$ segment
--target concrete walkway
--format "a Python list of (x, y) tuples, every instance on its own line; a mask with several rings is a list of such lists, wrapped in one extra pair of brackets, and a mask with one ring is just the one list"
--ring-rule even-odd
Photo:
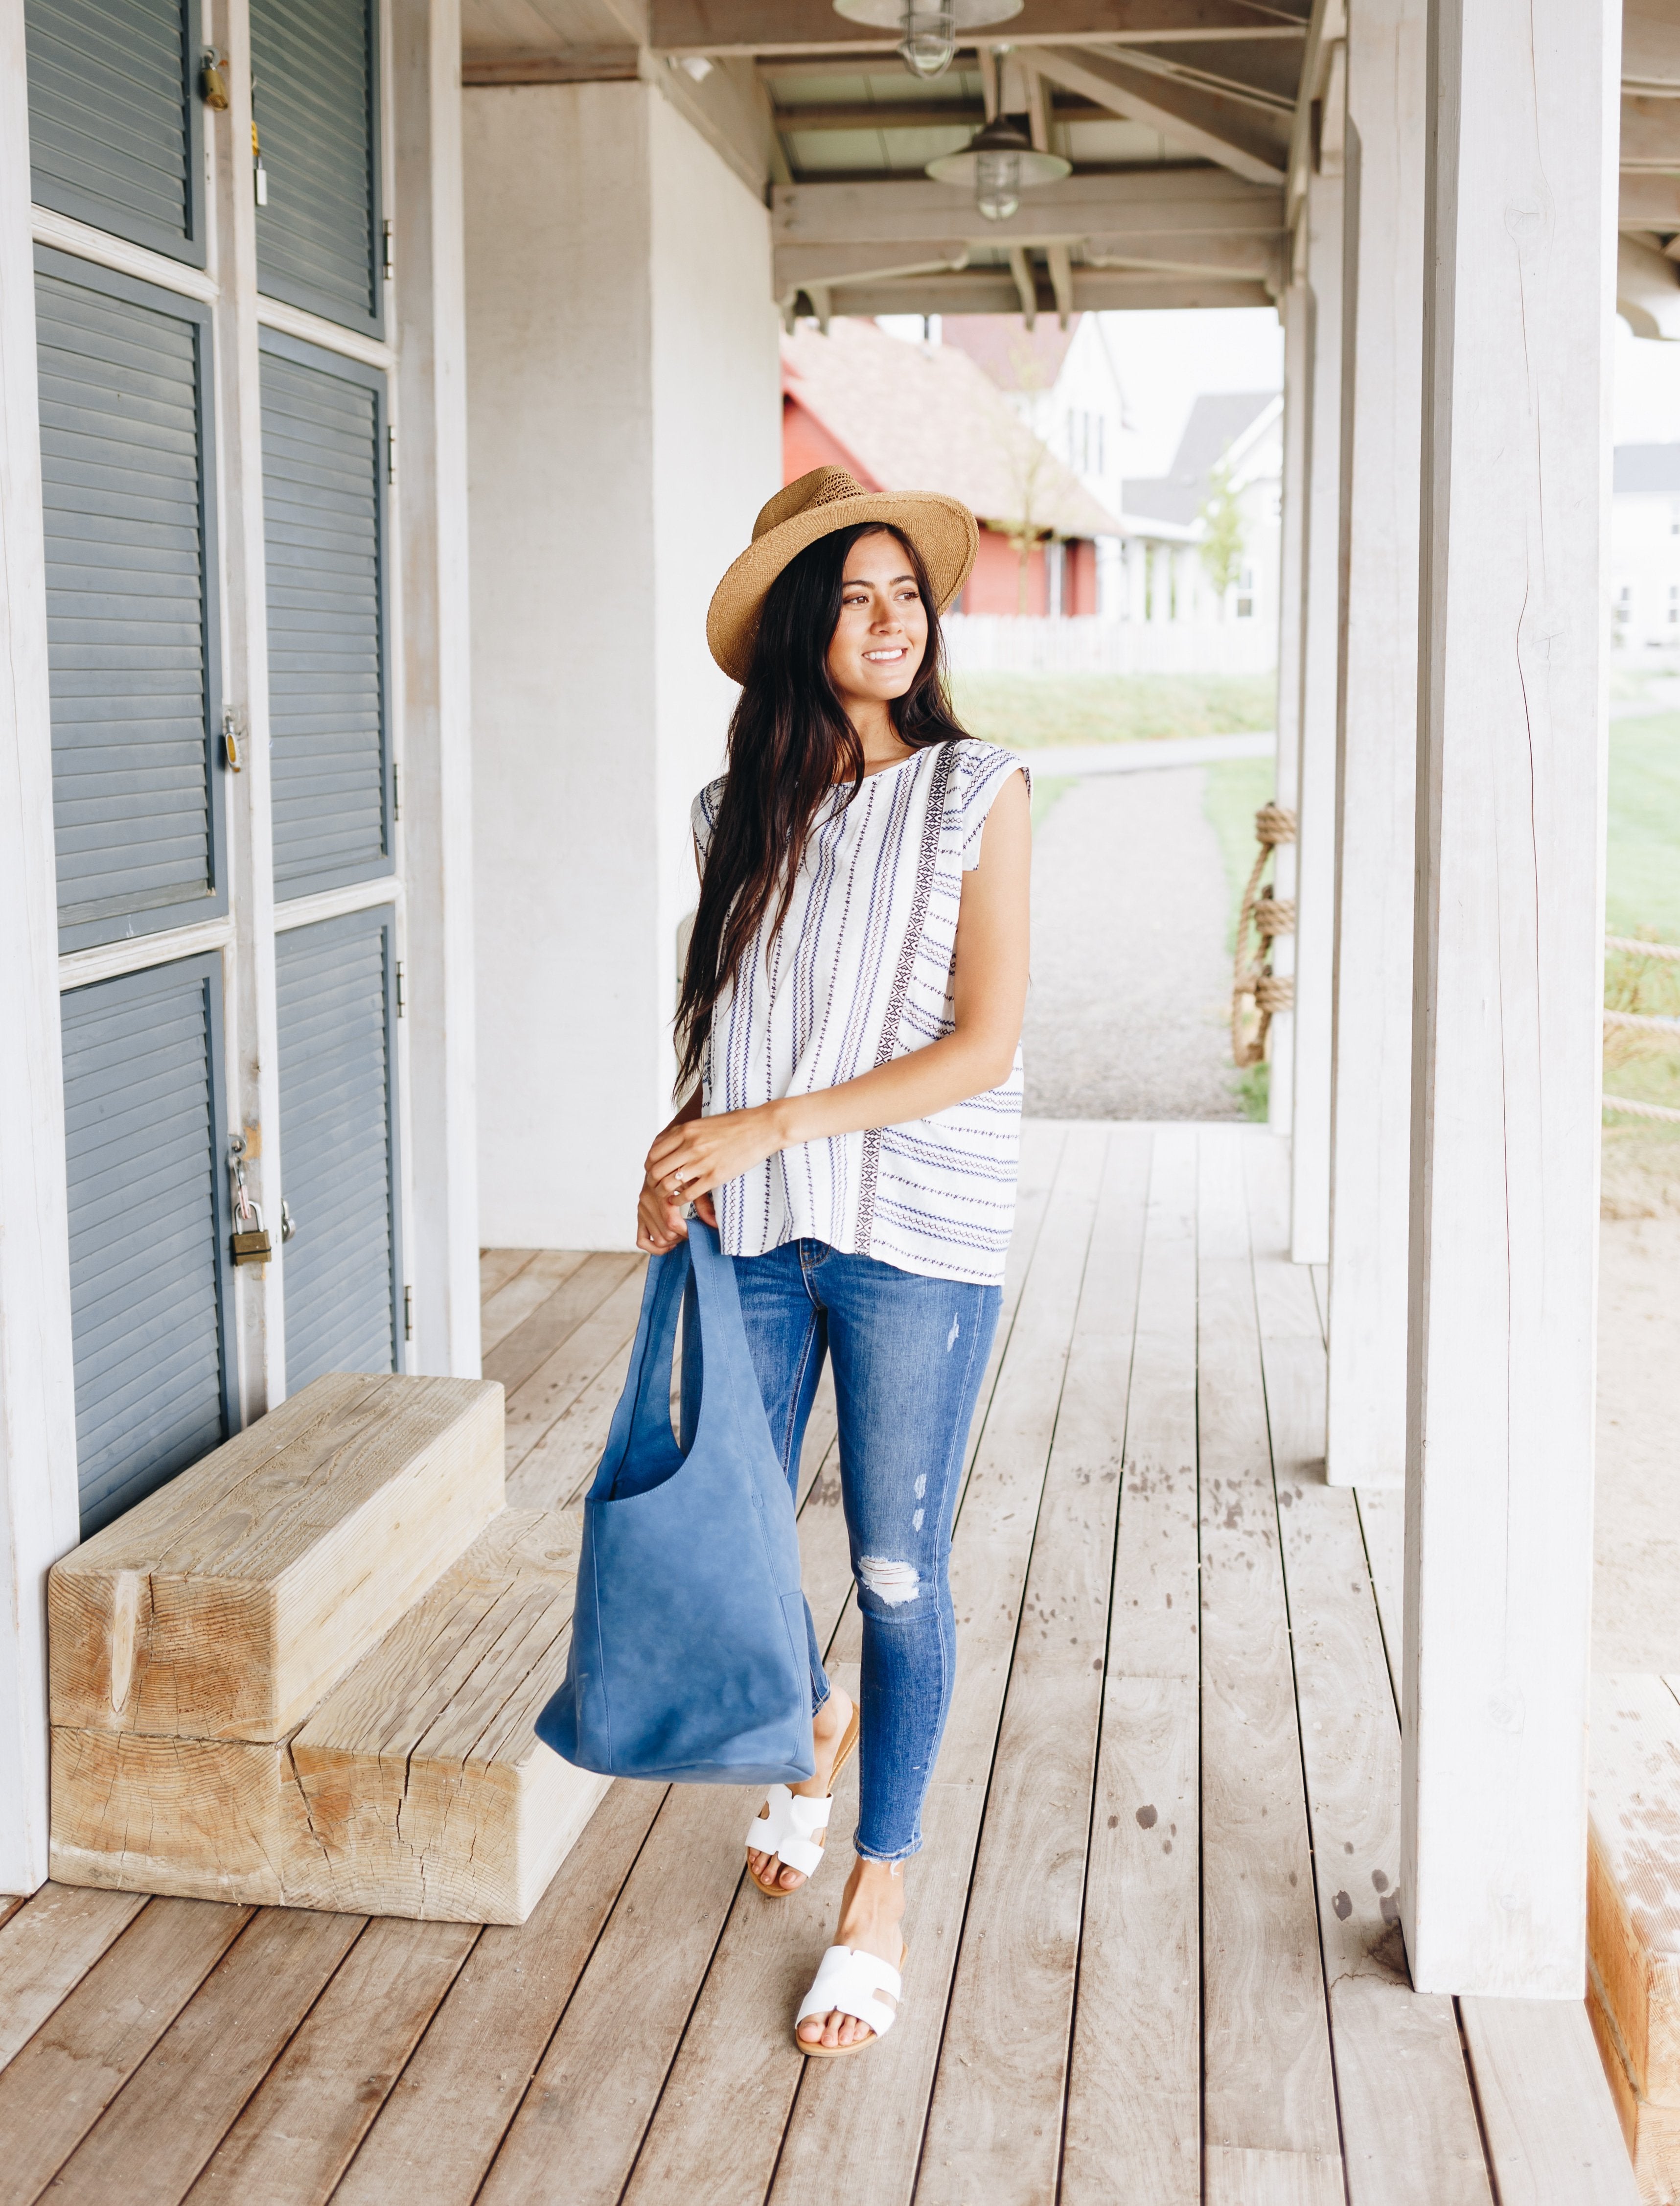
[(1227, 733), (1206, 736), (1032, 748), (1021, 754), (1038, 778), (1047, 778), (1153, 772), (1165, 767), (1190, 767), (1230, 760), (1272, 756), (1277, 740), (1273, 731)]

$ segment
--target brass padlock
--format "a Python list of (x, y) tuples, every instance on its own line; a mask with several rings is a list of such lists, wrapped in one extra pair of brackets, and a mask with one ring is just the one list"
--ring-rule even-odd
[(259, 1226), (253, 1230), (235, 1231), (232, 1236), (232, 1260), (235, 1266), (267, 1263), (272, 1255), (270, 1236), (265, 1228)]

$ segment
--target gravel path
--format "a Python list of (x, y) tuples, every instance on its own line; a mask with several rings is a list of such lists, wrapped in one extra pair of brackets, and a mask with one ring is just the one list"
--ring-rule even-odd
[(1078, 781), (1041, 820), (1034, 842), (1032, 981), (1023, 1037), (1028, 1112), (1049, 1118), (1233, 1119), (1243, 1115), (1234, 1092), (1226, 1026), (1231, 974), (1224, 944), (1227, 891), (1218, 842), (1203, 812), (1204, 773), (1185, 767)]

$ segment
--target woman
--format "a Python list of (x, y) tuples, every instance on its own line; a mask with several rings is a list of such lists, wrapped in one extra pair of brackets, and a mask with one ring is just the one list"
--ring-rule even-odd
[(978, 538), (972, 515), (948, 498), (866, 493), (840, 469), (818, 469), (772, 499), (712, 601), (707, 632), (718, 663), (744, 686), (730, 728), (728, 774), (700, 793), (693, 814), (701, 886), (677, 1013), (684, 1107), (652, 1144), (639, 1207), (638, 1246), (658, 1253), (676, 1245), (690, 1201), (730, 1252), (770, 1426), (791, 1481), (825, 1353), (833, 1358), (843, 1498), (862, 1633), (861, 1708), (826, 1678), (810, 1619), (815, 1774), (806, 1785), (776, 1788), (748, 1837), (750, 1874), (771, 1897), (796, 1890), (820, 1863), (835, 1770), (861, 1742), (860, 1821), (837, 1935), (795, 2022), (800, 2050), (820, 2057), (857, 2052), (891, 2027), (899, 1994), (905, 1863), (921, 1846), (920, 1811), (950, 1701), (956, 1632), (945, 1567), (965, 1442), (995, 1326), (1013, 1208), (1021, 1094), (1018, 1045), (1028, 980), (1029, 791), (1013, 755), (963, 735), (942, 689), (938, 616), (967, 579)]

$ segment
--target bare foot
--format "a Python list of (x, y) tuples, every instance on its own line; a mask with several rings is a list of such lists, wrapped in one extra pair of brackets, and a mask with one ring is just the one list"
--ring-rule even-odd
[[(835, 1942), (878, 1957), (896, 1969), (902, 1967), (905, 1947), (900, 1928), (905, 1904), (904, 1864), (868, 1862), (855, 1860), (843, 1897)], [(865, 2041), (875, 2034), (866, 2021), (837, 2009), (824, 2016), (809, 2016), (798, 2025), (797, 2036), (805, 2044), (838, 2048)]]
[[(834, 1764), (852, 1716), (854, 1703), (837, 1684), (813, 1718), (813, 1773), (812, 1778), (789, 1789), (798, 1797), (825, 1798), (831, 1790)], [(777, 1856), (749, 1848), (748, 1853), (749, 1872), (764, 1890), (791, 1892), (808, 1880), (802, 1872), (780, 1863)], [(819, 1839), (825, 1836), (825, 1827), (813, 1835)]]

